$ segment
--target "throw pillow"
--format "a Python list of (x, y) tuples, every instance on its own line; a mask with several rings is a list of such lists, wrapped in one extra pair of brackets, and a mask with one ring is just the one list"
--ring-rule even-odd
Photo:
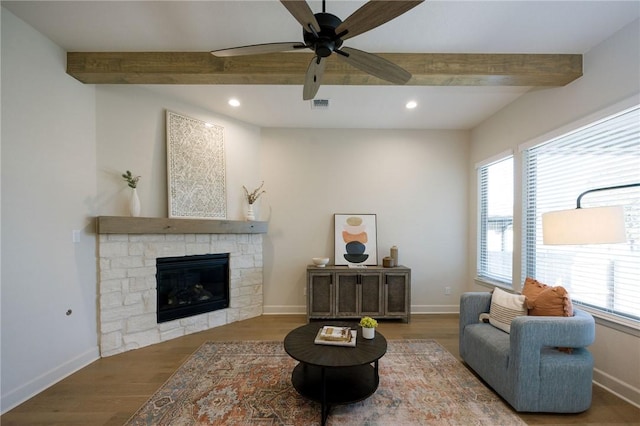
[(527, 315), (527, 309), (525, 303), (526, 298), (522, 295), (511, 294), (498, 288), (495, 288), (492, 295), (490, 310), (490, 316), (489, 320), (490, 324), (510, 334), (511, 321), (517, 316)]
[(529, 315), (538, 316), (573, 316), (573, 308), (571, 300), (567, 291), (564, 287), (560, 286), (554, 287), (541, 283), (532, 278), (526, 278), (522, 293), (525, 297)]
[(538, 281), (530, 277), (526, 277), (522, 292), (522, 294), (526, 296), (528, 305), (532, 301), (536, 299), (539, 294), (547, 288), (549, 288), (549, 286)]

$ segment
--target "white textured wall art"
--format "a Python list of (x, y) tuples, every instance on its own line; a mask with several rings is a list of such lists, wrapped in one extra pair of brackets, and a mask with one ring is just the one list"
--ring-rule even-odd
[(167, 111), (167, 152), (169, 217), (226, 219), (226, 178), (224, 136), (224, 127), (215, 125)]

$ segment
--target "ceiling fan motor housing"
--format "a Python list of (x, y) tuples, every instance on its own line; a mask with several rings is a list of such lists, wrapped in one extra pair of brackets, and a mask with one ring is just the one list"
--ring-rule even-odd
[(343, 42), (340, 38), (337, 38), (335, 30), (342, 22), (337, 16), (327, 13), (318, 13), (314, 15), (320, 27), (320, 31), (316, 34), (303, 29), (303, 37), (306, 45), (315, 51), (317, 56), (322, 58), (330, 56), (332, 52), (338, 49), (342, 46)]

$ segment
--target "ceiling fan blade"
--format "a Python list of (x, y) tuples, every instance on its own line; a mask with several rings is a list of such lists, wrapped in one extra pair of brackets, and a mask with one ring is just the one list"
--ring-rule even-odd
[(303, 93), (303, 100), (310, 100), (314, 98), (317, 93), (320, 86), (326, 65), (326, 58), (315, 57), (312, 60), (306, 72)]
[(342, 41), (363, 33), (379, 26), (399, 16), (423, 2), (425, 0), (413, 0), (405, 1), (401, 0), (393, 1), (370, 0), (352, 14), (336, 28), (336, 34), (340, 34), (345, 31), (349, 31), (345, 35), (341, 36)]
[(411, 78), (411, 74), (401, 67), (379, 56), (356, 49), (345, 47), (339, 51), (337, 56), (356, 68), (368, 73), (381, 79), (397, 84), (402, 85), (408, 82)]
[[(312, 33), (313, 32), (320, 32), (320, 26), (307, 2), (303, 0), (280, 0), (283, 5), (297, 21), (301, 24), (305, 31)], [(310, 24), (313, 28), (313, 31), (309, 28)]]
[(248, 55), (272, 53), (289, 51), (308, 47), (304, 44), (299, 42), (282, 42), (278, 43), (272, 43), (251, 45), (232, 48), (212, 51), (211, 54), (218, 57), (243, 56)]

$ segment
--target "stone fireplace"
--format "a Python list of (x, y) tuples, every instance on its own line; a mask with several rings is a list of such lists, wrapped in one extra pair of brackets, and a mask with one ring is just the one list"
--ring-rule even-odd
[[(172, 339), (189, 334), (261, 315), (263, 310), (262, 275), (262, 234), (266, 232), (266, 222), (256, 222), (149, 218), (107, 217), (98, 217), (99, 295), (99, 331), (101, 356), (108, 356)], [(229, 261), (229, 307), (160, 323), (157, 319), (157, 298), (156, 267), (157, 259), (227, 253)]]

